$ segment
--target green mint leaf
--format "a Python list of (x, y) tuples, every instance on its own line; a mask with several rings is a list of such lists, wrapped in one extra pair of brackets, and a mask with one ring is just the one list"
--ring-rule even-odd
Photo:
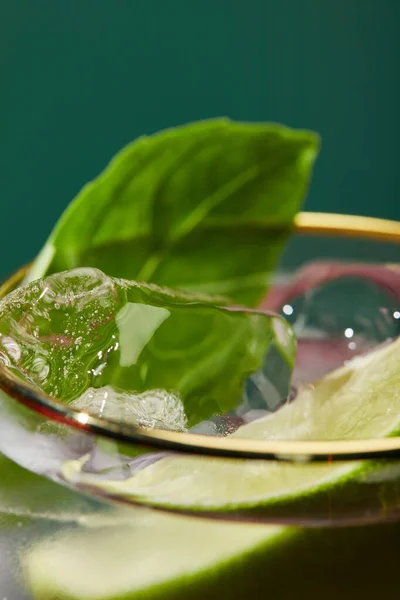
[(268, 285), (268, 276), (274, 269), (283, 245), (290, 231), (294, 217), (300, 208), (308, 188), (312, 167), (318, 151), (318, 138), (315, 133), (293, 130), (274, 124), (248, 124), (219, 119), (190, 124), (139, 139), (122, 150), (97, 179), (85, 186), (63, 214), (28, 275), (30, 281), (50, 273), (85, 266), (96, 267), (113, 276), (146, 281), (194, 292), (225, 295), (240, 303), (254, 305), (260, 300)]

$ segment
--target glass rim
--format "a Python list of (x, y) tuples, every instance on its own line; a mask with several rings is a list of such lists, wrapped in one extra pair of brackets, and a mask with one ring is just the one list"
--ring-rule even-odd
[[(169, 431), (158, 429), (144, 430), (134, 425), (129, 425), (107, 418), (99, 418), (79, 409), (73, 408), (20, 380), (3, 365), (0, 365), (0, 389), (12, 398), (43, 417), (85, 432), (97, 435), (127, 444), (143, 446), (150, 449), (226, 458), (276, 460), (295, 462), (364, 460), (378, 458), (400, 458), (400, 436), (376, 439), (315, 441), (297, 440), (257, 440), (210, 436), (197, 434)], [(301, 212), (297, 215), (292, 232), (300, 235), (327, 236), (353, 238), (363, 238), (368, 240), (400, 244), (400, 222), (370, 217), (332, 213)], [(0, 286), (0, 299), (20, 283), (29, 265), (19, 270)]]

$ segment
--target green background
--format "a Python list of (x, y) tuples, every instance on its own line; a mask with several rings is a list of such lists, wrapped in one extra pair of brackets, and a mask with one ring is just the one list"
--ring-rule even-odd
[(307, 209), (369, 214), (400, 219), (396, 151), (400, 131), (395, 104), (396, 66), (399, 56), (399, 42), (394, 38), (400, 23), (400, 0), (143, 0), (0, 0), (0, 61), (1, 257), (0, 272), (1, 276), (35, 255), (63, 208), (85, 182), (96, 175), (119, 148), (138, 135), (196, 119), (224, 115), (243, 120), (270, 120), (320, 131), (324, 148), (316, 168), (312, 190), (306, 204)]

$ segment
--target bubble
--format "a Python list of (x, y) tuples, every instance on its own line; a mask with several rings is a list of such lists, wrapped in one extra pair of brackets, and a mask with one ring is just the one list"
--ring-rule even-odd
[(146, 429), (149, 430), (154, 429), (155, 425), (156, 425), (156, 421), (153, 419), (144, 418), (140, 418), (137, 423), (142, 429)]
[(185, 431), (187, 427), (187, 421), (184, 406), (179, 394), (158, 389), (151, 390), (141, 393), (136, 393), (117, 389), (110, 386), (98, 388), (88, 388), (81, 397), (72, 402), (72, 407), (84, 410), (95, 416), (133, 425), (137, 425), (146, 429), (158, 428), (179, 431)]
[(19, 345), (11, 336), (3, 335), (0, 342), (4, 349), (7, 354), (14, 363), (19, 361), (21, 357), (21, 349)]
[(291, 305), (287, 304), (285, 304), (282, 309), (283, 313), (288, 316), (292, 315), (294, 311), (293, 307)]

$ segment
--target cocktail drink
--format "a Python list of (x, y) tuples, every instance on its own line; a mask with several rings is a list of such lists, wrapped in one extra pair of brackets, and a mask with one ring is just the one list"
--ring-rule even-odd
[[(400, 225), (383, 220), (297, 212), (305, 192), (317, 146), (315, 135), (277, 127), (216, 122), (194, 125), (140, 141), (123, 151), (100, 178), (88, 186), (67, 210), (35, 262), (7, 284), (0, 307), (0, 451), (22, 467), (99, 500), (112, 501), (116, 507), (106, 518), (101, 510), (101, 528), (37, 545), (23, 557), (23, 573), (37, 598), (137, 598), (142, 593), (157, 596), (162, 583), (238, 560), (246, 579), (245, 557), (254, 550), (254, 566), (261, 547), (274, 565), (280, 554), (290, 556), (304, 532), (291, 526), (318, 527), (344, 526), (397, 521), (399, 512), (400, 344), (400, 272), (396, 265)], [(129, 532), (138, 514), (148, 523), (163, 566), (157, 573), (138, 565), (151, 550), (138, 551), (146, 534)], [(106, 527), (114, 535), (109, 561), (118, 575), (100, 574), (96, 565), (105, 563)], [(191, 586), (168, 594), (191, 594), (204, 588), (195, 576)], [(176, 548), (166, 559), (162, 540), (176, 535)], [(220, 597), (227, 586), (224, 573), (213, 594)], [(273, 276), (283, 245), (292, 230), (293, 235)], [(286, 598), (293, 593), (275, 582)], [(153, 509), (138, 512), (131, 505)], [(200, 541), (189, 540), (191, 530)]]

